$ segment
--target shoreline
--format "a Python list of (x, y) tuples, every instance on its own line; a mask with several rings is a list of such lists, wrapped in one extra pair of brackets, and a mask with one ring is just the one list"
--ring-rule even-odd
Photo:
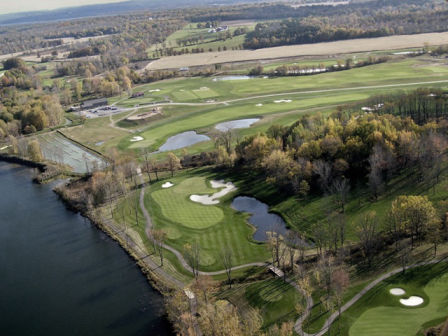
[(180, 287), (163, 276), (164, 271), (160, 270), (159, 266), (154, 263), (148, 254), (144, 251), (132, 241), (127, 242), (126, 235), (121, 228), (120, 228), (112, 221), (100, 216), (99, 217), (93, 216), (78, 208), (66, 198), (57, 190), (53, 188), (53, 192), (57, 194), (62, 202), (69, 210), (80, 214), (91, 222), (93, 226), (105, 233), (113, 240), (117, 242), (120, 246), (139, 268), (152, 287), (165, 297), (170, 292)]

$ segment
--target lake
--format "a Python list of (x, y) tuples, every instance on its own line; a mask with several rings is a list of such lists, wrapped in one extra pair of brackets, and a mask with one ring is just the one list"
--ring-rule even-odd
[(163, 297), (153, 289), (137, 267), (119, 245), (79, 215), (66, 209), (52, 189), (57, 182), (46, 185), (36, 185), (31, 182), (32, 170), (22, 166), (0, 162), (0, 317), (0, 335), (28, 336), (115, 335), (173, 335), (169, 324), (164, 316)]

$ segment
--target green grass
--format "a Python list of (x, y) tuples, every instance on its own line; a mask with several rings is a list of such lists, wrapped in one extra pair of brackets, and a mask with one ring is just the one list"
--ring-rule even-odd
[[(374, 288), (352, 307), (343, 314), (341, 321), (342, 333), (353, 336), (373, 335), (416, 335), (424, 324), (430, 321), (448, 316), (448, 269), (445, 262), (438, 265), (420, 267), (392, 277)], [(420, 307), (404, 307), (399, 301), (400, 297), (390, 295), (389, 290), (395, 287), (400, 287), (406, 290), (404, 298), (414, 295), (421, 296), (425, 301)]]
[(391, 61), (386, 63), (343, 71), (319, 74), (310, 76), (261, 78), (233, 81), (212, 81), (209, 77), (169, 80), (145, 86), (141, 89), (159, 88), (175, 102), (204, 102), (193, 95), (183, 101), (177, 99), (174, 93), (198, 90), (202, 87), (207, 87), (218, 94), (217, 98), (221, 101), (232, 99), (277, 93), (292, 92), (368, 86), (398, 84), (425, 81), (447, 79), (446, 68), (442, 63), (440, 65), (428, 64), (421, 58), (408, 59)]
[[(156, 227), (165, 230), (168, 236), (167, 243), (181, 252), (185, 243), (198, 243), (201, 247), (201, 263), (203, 271), (214, 271), (224, 269), (219, 257), (219, 250), (227, 246), (234, 252), (235, 265), (268, 260), (269, 256), (264, 245), (251, 241), (253, 229), (245, 223), (246, 216), (231, 209), (230, 202), (237, 193), (233, 192), (221, 198), (219, 204), (206, 206), (194, 203), (188, 199), (191, 194), (198, 194), (218, 191), (210, 188), (203, 182), (220, 178), (200, 170), (192, 171), (188, 175), (184, 172), (173, 178), (153, 184), (145, 197), (145, 204), (150, 213)], [(171, 181), (176, 187), (162, 189), (161, 185), (167, 181)], [(170, 201), (175, 198), (175, 203)]]
[[(234, 47), (238, 47), (244, 43), (246, 34), (237, 36), (234, 37), (225, 41), (215, 41), (218, 37), (220, 33), (208, 33), (209, 28), (199, 29), (196, 27), (196, 23), (186, 25), (184, 28), (175, 32), (168, 37), (165, 42), (166, 47), (179, 51), (184, 48), (192, 49), (201, 48), (208, 52), (211, 47), (214, 51), (218, 51), (218, 47), (227, 47), (228, 51)], [(198, 44), (183, 46), (177, 46), (177, 40), (188, 39), (186, 38), (199, 39)], [(151, 54), (156, 50), (156, 47), (161, 48), (162, 44), (154, 45), (147, 51)], [(255, 23), (250, 25), (241, 25), (240, 27), (247, 27), (251, 28), (255, 27)], [(234, 32), (238, 27), (229, 27), (230, 32)], [(201, 35), (203, 39), (201, 43)]]
[[(81, 126), (70, 127), (59, 130), (65, 135), (73, 140), (81, 142), (87, 146), (104, 153), (108, 147), (116, 147), (119, 141), (124, 137), (128, 135), (128, 132), (113, 128), (108, 126), (111, 122), (107, 116), (102, 118), (97, 118), (87, 119), (85, 123)], [(121, 113), (123, 117), (127, 113)]]
[(301, 296), (296, 289), (279, 278), (273, 278), (268, 280), (257, 282), (246, 287), (245, 290), (244, 297), (251, 306), (259, 311), (263, 320), (263, 327), (265, 328), (275, 323), (279, 324), (286, 320), (298, 318), (295, 309), (295, 304), (300, 300)]
[[(181, 181), (179, 184), (167, 189), (160, 189), (151, 195), (161, 208), (163, 216), (168, 219), (179, 224), (195, 229), (204, 229), (215, 225), (224, 219), (224, 214), (220, 207), (212, 205), (204, 205), (191, 201), (189, 197), (193, 191), (196, 194), (212, 194), (218, 191), (207, 186), (206, 181), (204, 177), (194, 177)], [(172, 239), (178, 239), (181, 235), (180, 230), (173, 227), (168, 228), (168, 236)]]

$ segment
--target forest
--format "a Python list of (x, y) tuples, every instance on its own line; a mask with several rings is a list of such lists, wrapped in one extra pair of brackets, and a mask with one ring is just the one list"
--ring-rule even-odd
[(446, 29), (443, 23), (448, 20), (448, 10), (435, 10), (423, 13), (409, 9), (408, 11), (401, 9), (395, 12), (388, 9), (379, 10), (375, 15), (366, 17), (362, 12), (353, 12), (335, 16), (311, 17), (300, 19), (291, 19), (280, 21), (258, 23), (253, 31), (248, 34), (244, 45), (245, 49), (254, 49), (288, 45), (313, 43), (362, 38), (369, 38), (385, 36), (445, 31)]

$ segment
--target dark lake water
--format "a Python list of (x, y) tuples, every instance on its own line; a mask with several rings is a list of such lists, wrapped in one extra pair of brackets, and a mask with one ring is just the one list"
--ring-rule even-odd
[(167, 139), (167, 141), (161, 146), (157, 152), (161, 152), (179, 149), (193, 145), (200, 142), (210, 140), (209, 136), (198, 134), (194, 131), (189, 131), (187, 132), (180, 133)]
[(170, 327), (163, 314), (163, 298), (149, 284), (134, 263), (117, 244), (79, 215), (67, 210), (52, 189), (53, 185), (36, 185), (31, 182), (31, 170), (25, 167), (0, 162), (0, 335), (28, 336), (113, 335), (172, 335)]
[(241, 196), (234, 199), (231, 205), (235, 210), (252, 214), (248, 221), (257, 228), (256, 232), (254, 233), (253, 238), (258, 241), (267, 241), (268, 237), (267, 232), (274, 230), (285, 236), (287, 232), (286, 225), (283, 219), (279, 216), (277, 214), (269, 213), (269, 206), (254, 198), (243, 196)]

